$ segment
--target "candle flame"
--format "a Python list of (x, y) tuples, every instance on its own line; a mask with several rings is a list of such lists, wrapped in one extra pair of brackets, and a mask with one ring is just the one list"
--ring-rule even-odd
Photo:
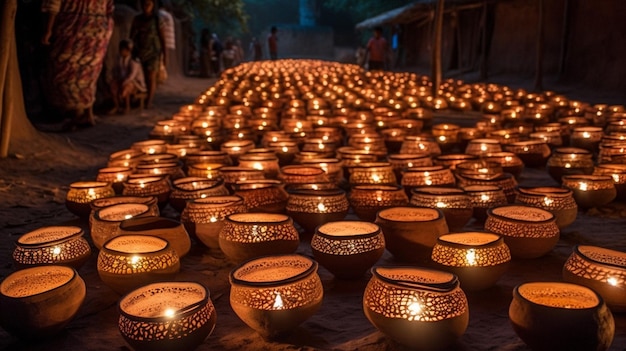
[(588, 184), (585, 182), (581, 182), (579, 185), (579, 189), (583, 191), (587, 191), (588, 189)]
[(611, 175), (615, 183), (619, 183), (619, 175), (617, 174), (613, 174)]
[(372, 176), (372, 180), (375, 182), (380, 182), (380, 180), (381, 180), (379, 175), (377, 174), (373, 174)]
[(125, 177), (124, 176), (123, 174), (117, 174), (116, 177), (117, 181), (119, 182), (123, 181)]
[(323, 203), (319, 203), (318, 206), (317, 205), (319, 211), (324, 212), (328, 209), (326, 207)]
[(263, 165), (259, 162), (255, 162), (252, 167), (253, 168), (257, 170), (261, 170), (262, 172), (263, 168)]
[(54, 248), (53, 246), (52, 252), (53, 256), (58, 256), (61, 252), (61, 248), (57, 246), (55, 246)]
[(218, 221), (218, 219), (214, 216), (213, 216), (208, 220), (212, 223), (214, 223)]
[(286, 153), (286, 151), (287, 153), (289, 149), (288, 148), (288, 147), (284, 146), (282, 149), (282, 151)]
[(582, 136), (584, 137), (582, 138), (590, 138), (591, 136), (592, 135), (588, 132), (583, 132)]
[(441, 201), (440, 201), (436, 203), (436, 207), (439, 208), (446, 208), (447, 206), (447, 204)]
[(408, 305), (407, 308), (409, 315), (413, 317), (417, 316), (421, 313), (423, 308), (421, 303), (418, 301), (414, 301)]
[(170, 318), (174, 317), (175, 313), (175, 310), (171, 308), (167, 308), (164, 312), (164, 316), (168, 318)]
[(555, 200), (548, 198), (550, 197), (545, 196), (547, 197), (544, 197), (544, 202), (546, 206), (550, 206), (554, 201)]
[(476, 265), (476, 254), (475, 249), (469, 249), (466, 254), (466, 259), (469, 265)]
[(481, 198), (480, 196), (481, 201), (488, 201), (490, 200), (490, 196), (485, 194), (481, 194)]
[(610, 277), (607, 279), (607, 283), (612, 286), (617, 286), (618, 284), (618, 279), (614, 277)]
[(571, 168), (571, 164), (569, 163), (565, 163), (564, 167), (567, 168)]
[(148, 150), (148, 154), (153, 154), (157, 151), (153, 148), (149, 148)]
[(283, 302), (283, 300), (280, 294), (277, 291), (275, 301), (273, 305), (273, 308), (276, 309), (282, 309), (284, 305)]

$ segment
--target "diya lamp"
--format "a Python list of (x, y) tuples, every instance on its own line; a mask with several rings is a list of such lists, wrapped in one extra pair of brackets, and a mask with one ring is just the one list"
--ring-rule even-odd
[(437, 124), (432, 126), (432, 133), (436, 141), (440, 145), (441, 150), (446, 151), (452, 150), (454, 148), (459, 145), (459, 138), (460, 126), (453, 124)]
[(472, 179), (488, 180), (498, 178), (504, 171), (502, 166), (500, 163), (493, 161), (487, 161), (483, 159), (480, 159), (475, 161), (468, 161), (462, 162), (457, 164), (454, 171), (457, 176)]
[(611, 312), (600, 295), (587, 287), (575, 284), (560, 282), (528, 282), (516, 286), (513, 291), (513, 298), (509, 307), (509, 318), (516, 333), (531, 349), (536, 350), (576, 349), (583, 350), (607, 350), (613, 341), (615, 324)]
[(179, 161), (178, 157), (174, 154), (160, 153), (154, 154), (147, 154), (143, 156), (139, 164), (136, 168), (142, 165), (149, 165), (147, 166), (156, 165), (174, 163), (178, 163)]
[(96, 181), (101, 182), (107, 182), (111, 184), (116, 194), (121, 194), (123, 188), (123, 184), (134, 171), (129, 167), (123, 167), (108, 167), (99, 169), (96, 177)]
[(70, 187), (66, 195), (65, 203), (68, 210), (72, 213), (82, 218), (88, 217), (91, 211), (91, 207), (90, 205), (93, 200), (115, 196), (115, 192), (110, 182), (94, 181), (81, 181), (79, 182), (70, 183)]
[(322, 167), (312, 165), (290, 165), (281, 167), (277, 178), (283, 182), (288, 187), (292, 185), (303, 184), (320, 183), (329, 182), (328, 176)]
[(185, 159), (185, 165), (188, 167), (194, 164), (204, 163), (207, 164), (219, 164), (227, 166), (233, 165), (233, 161), (227, 153), (222, 151), (205, 150), (197, 152), (188, 153)]
[(264, 147), (269, 147), (270, 143), (273, 143), (287, 141), (292, 141), (291, 137), (284, 131), (281, 130), (277, 131), (268, 131), (264, 132), (262, 137), (261, 138), (261, 145)]
[(477, 161), (480, 157), (476, 155), (464, 154), (446, 154), (438, 156), (434, 159), (434, 164), (443, 166), (455, 171), (457, 165), (464, 162), (471, 161)]
[(196, 152), (201, 150), (201, 146), (191, 146), (187, 144), (183, 144), (179, 143), (180, 144), (168, 144), (167, 147), (167, 153), (176, 155), (179, 159), (184, 160), (188, 152), (189, 153)]
[(314, 233), (316, 227), (330, 221), (338, 221), (344, 219), (348, 213), (349, 203), (346, 193), (340, 189), (319, 189), (317, 190), (294, 190), (290, 192), (286, 207), (286, 213), (294, 219), (304, 230), (305, 235)]
[(158, 206), (161, 210), (167, 205), (170, 193), (171, 193), (171, 185), (167, 176), (145, 176), (141, 175), (136, 178), (129, 178), (124, 184), (124, 188), (122, 194), (128, 196), (153, 196), (157, 197)]
[(335, 141), (327, 139), (319, 138), (305, 138), (302, 147), (302, 151), (307, 152), (323, 153), (327, 153), (334, 152), (337, 146)]
[(188, 127), (181, 123), (177, 121), (173, 120), (166, 120), (162, 121), (157, 121), (157, 122), (152, 129), (149, 134), (149, 138), (153, 140), (162, 140), (168, 143), (172, 143), (176, 142), (177, 136), (183, 134), (187, 131)]
[(487, 133), (487, 137), (493, 139), (497, 140), (501, 146), (507, 144), (516, 142), (521, 140), (521, 136), (517, 129), (512, 128), (510, 129), (503, 129), (491, 131)]
[(414, 119), (422, 122), (422, 128), (425, 130), (430, 130), (432, 126), (434, 116), (433, 112), (429, 109), (421, 107), (413, 107), (415, 108), (410, 108), (406, 110), (403, 114), (403, 118)]
[(135, 174), (140, 175), (152, 175), (159, 176), (163, 175), (167, 176), (172, 180), (184, 177), (185, 175), (182, 169), (182, 165), (178, 162), (159, 162), (152, 164), (141, 164), (137, 165)]
[(250, 213), (234, 213), (225, 217), (224, 224), (219, 234), (219, 246), (228, 259), (236, 263), (242, 262), (253, 258), (276, 254), (289, 254), (295, 252), (299, 244), (299, 236), (291, 217), (283, 214), (269, 213)]
[(249, 140), (230, 140), (225, 142), (220, 146), (220, 150), (228, 154), (234, 163), (238, 162), (239, 157), (244, 154), (253, 149), (254, 145), (253, 141)]
[(400, 119), (396, 120), (390, 122), (388, 127), (394, 129), (401, 129), (406, 131), (407, 135), (416, 135), (421, 132), (424, 126), (424, 121), (420, 119), (404, 117)]
[(457, 276), (447, 272), (416, 267), (373, 267), (372, 276), (365, 289), (363, 300), (363, 307), (365, 315), (372, 324), (387, 337), (410, 349), (429, 350), (438, 350), (450, 347), (463, 335), (469, 323), (469, 312), (467, 298), (460, 286)]
[(196, 238), (207, 247), (211, 249), (219, 249), (219, 232), (223, 229), (225, 217), (231, 214), (248, 212), (241, 197), (233, 195), (226, 195), (224, 196), (212, 196), (196, 199), (189, 201), (187, 205), (181, 214), (181, 221), (185, 227), (190, 236)]
[(625, 164), (626, 158), (626, 143), (622, 142), (623, 141), (613, 143), (615, 142), (610, 141), (606, 138), (604, 138), (599, 147), (598, 159), (597, 159), (599, 164)]
[(380, 135), (381, 134), (384, 140), (385, 148), (390, 152), (397, 153), (400, 149), (405, 136), (410, 135), (406, 130), (399, 128), (387, 128), (380, 131)]
[(567, 175), (562, 177), (563, 186), (572, 190), (574, 199), (580, 208), (587, 209), (606, 205), (615, 199), (617, 194), (613, 177), (609, 176), (595, 175)]
[(622, 312), (626, 311), (626, 253), (601, 247), (585, 245), (576, 245), (572, 253), (563, 266), (563, 277), (564, 281), (585, 286), (597, 292), (604, 299), (606, 303), (613, 312)]
[(131, 149), (114, 152), (110, 156), (106, 167), (127, 167), (133, 169), (139, 164), (141, 160), (145, 155), (145, 153), (141, 151)]
[(212, 332), (216, 323), (216, 311), (210, 297), (208, 289), (198, 282), (171, 281), (173, 282), (159, 282), (146, 285), (136, 289), (121, 298), (118, 304), (119, 313), (118, 328), (125, 341), (136, 351), (179, 350), (190, 351), (196, 349)]
[(516, 202), (526, 205), (546, 210), (554, 214), (556, 218), (556, 224), (560, 230), (572, 224), (576, 219), (578, 211), (578, 205), (574, 199), (572, 190), (560, 187), (518, 187), (516, 198)]
[(402, 206), (408, 205), (409, 201), (408, 197), (404, 190), (401, 186), (379, 185), (357, 185), (352, 188), (348, 196), (348, 200), (356, 215), (362, 220), (373, 222), (376, 218), (376, 213), (381, 210), (386, 208)]
[(199, 198), (204, 198), (212, 196), (220, 196), (229, 195), (229, 190), (225, 187), (223, 179), (212, 180), (203, 178), (193, 177), (186, 177), (177, 180), (172, 183), (172, 191), (169, 198), (169, 203), (177, 212), (181, 213), (186, 206), (188, 201)]
[(401, 182), (402, 176), (402, 172), (408, 168), (416, 167), (433, 166), (433, 161), (429, 154), (425, 153), (419, 153), (417, 154), (390, 154), (387, 156), (387, 160), (391, 165), (397, 180)]
[(394, 258), (402, 262), (423, 263), (427, 261), (438, 237), (449, 232), (447, 224), (443, 212), (439, 209), (433, 208), (404, 207), (400, 206), (385, 209), (378, 211), (375, 223), (379, 225), (384, 233), (386, 245), (386, 249), (393, 254)]
[(401, 185), (405, 188), (407, 194), (410, 194), (412, 189), (419, 187), (430, 186), (437, 186), (441, 187), (454, 186), (456, 182), (453, 172), (450, 169), (443, 166), (436, 165), (434, 166), (410, 167), (402, 171)]
[(279, 166), (284, 166), (288, 165), (292, 163), (294, 159), (296, 154), (300, 151), (297, 143), (294, 141), (288, 140), (290, 141), (281, 141), (271, 142), (266, 146), (274, 151), (278, 160)]
[(232, 185), (234, 190), (234, 194), (243, 197), (245, 207), (251, 212), (259, 211), (275, 213), (282, 213), (285, 209), (289, 195), (284, 188), (284, 183), (277, 180), (247, 180), (240, 181)]
[(578, 127), (574, 129), (570, 137), (570, 142), (571, 146), (579, 148), (588, 150), (592, 152), (598, 151), (598, 148), (603, 135), (603, 129), (600, 127)]
[(368, 184), (383, 185), (397, 185), (397, 180), (391, 164), (388, 162), (364, 162), (356, 165), (350, 169), (350, 174), (348, 180), (351, 186)]
[(279, 160), (275, 153), (270, 150), (270, 152), (262, 154), (254, 154), (249, 153), (239, 156), (239, 167), (245, 167), (260, 170), (263, 172), (265, 178), (272, 179), (276, 178), (278, 174), (279, 170)]
[(524, 111), (522, 115), (522, 119), (527, 122), (539, 125), (548, 123), (554, 114), (554, 109), (551, 104), (541, 103), (537, 103), (531, 102), (524, 105)]
[(139, 196), (126, 196), (121, 195), (112, 197), (94, 200), (91, 204), (91, 212), (89, 218), (89, 224), (91, 229), (94, 220), (95, 212), (103, 208), (115, 205), (128, 203), (133, 204), (143, 204), (148, 206), (148, 211), (145, 215), (152, 216), (158, 216), (160, 211), (158, 205), (156, 197), (152, 196), (141, 197)]
[(226, 186), (229, 190), (233, 191), (235, 184), (239, 182), (243, 182), (251, 180), (264, 180), (266, 179), (262, 171), (257, 169), (237, 166), (225, 166), (219, 168), (219, 178), (223, 179)]
[(382, 150), (386, 151), (384, 139), (380, 134), (376, 133), (370, 133), (368, 134), (356, 134), (351, 136), (348, 140), (348, 145), (353, 147), (357, 149), (360, 149), (368, 151), (373, 150)]
[(490, 153), (499, 152), (503, 150), (500, 143), (498, 140), (489, 138), (480, 138), (478, 139), (474, 139), (469, 141), (467, 146), (465, 149), (465, 154), (473, 155), (481, 157)]
[(20, 236), (16, 242), (16, 247), (13, 252), (12, 257), (14, 262), (18, 268), (24, 268), (33, 266), (48, 265), (61, 265), (68, 266), (78, 269), (87, 261), (91, 254), (91, 250), (89, 244), (84, 237), (84, 232), (80, 227), (72, 226), (47, 226), (31, 231)]
[(499, 164), (502, 168), (503, 172), (512, 174), (514, 177), (519, 178), (525, 166), (523, 162), (515, 153), (502, 151), (504, 152), (499, 152), (487, 154), (482, 158), (487, 162), (495, 162)]
[(231, 284), (230, 297), (230, 305), (241, 320), (265, 339), (271, 340), (286, 335), (313, 315), (319, 310), (323, 297), (323, 286), (317, 273), (318, 263), (302, 255), (276, 255), (251, 260), (241, 264), (232, 271), (229, 278)]
[(571, 148), (559, 148), (555, 149), (552, 155), (548, 160), (547, 165), (548, 172), (553, 179), (560, 183), (563, 176), (581, 174), (592, 174), (594, 169), (594, 164), (591, 152), (587, 150), (578, 148)]
[(550, 148), (545, 141), (537, 140), (528, 140), (526, 141), (520, 141), (504, 145), (504, 150), (513, 153), (522, 161), (524, 166), (534, 168), (541, 168), (546, 167), (547, 161), (551, 154)]
[(474, 127), (463, 127), (459, 129), (458, 138), (460, 143), (459, 147), (461, 150), (465, 150), (470, 141), (476, 139), (480, 138), (484, 138), (485, 134)]
[(515, 123), (521, 120), (521, 116), (523, 111), (523, 107), (519, 106), (513, 106), (510, 108), (503, 109), (500, 113), (500, 115), (504, 120), (505, 122), (511, 124), (511, 123)]
[(120, 224), (125, 220), (135, 217), (139, 217), (152, 216), (151, 209), (147, 204), (137, 203), (120, 203), (117, 204), (101, 208), (95, 211), (90, 227), (90, 233), (93, 244), (99, 250), (101, 249), (103, 244), (111, 238), (118, 235)]
[(469, 198), (462, 189), (450, 187), (418, 187), (411, 190), (410, 204), (417, 207), (436, 208), (443, 212), (448, 227), (451, 232), (459, 231), (468, 223), (472, 216), (473, 212)]
[(383, 234), (379, 226), (370, 222), (356, 221), (336, 221), (326, 223), (319, 226), (313, 235), (311, 242), (312, 252), (317, 262), (331, 272), (337, 279), (358, 279), (379, 260), (385, 249), (385, 243)]
[(484, 229), (490, 232), (498, 234), (504, 237), (504, 241), (509, 247), (513, 257), (526, 259), (537, 258), (543, 256), (551, 251), (559, 240), (559, 229), (556, 223), (556, 217), (551, 213), (545, 210), (525, 205), (519, 205), (515, 204), (496, 207), (487, 210), (487, 219), (485, 222)]
[(135, 142), (131, 145), (131, 149), (142, 152), (145, 154), (161, 154), (166, 153), (167, 149), (167, 142), (164, 140), (149, 139), (147, 140)]
[(478, 232), (463, 232), (465, 233), (446, 234), (439, 237), (433, 249), (431, 257), (439, 269), (450, 272), (457, 276), (464, 291), (479, 291), (492, 287), (506, 271), (511, 260), (510, 250), (501, 236), (492, 233)]
[(419, 153), (428, 153), (431, 157), (435, 157), (440, 156), (442, 152), (440, 147), (438, 143), (431, 137), (427, 136), (419, 136), (409, 135), (405, 137), (405, 138), (400, 149), (400, 153), (416, 154)]
[(473, 212), (472, 216), (480, 223), (484, 223), (487, 217), (486, 211), (490, 208), (505, 205), (508, 203), (506, 195), (500, 186), (490, 185), (470, 185), (462, 188), (462, 190), (466, 193), (470, 200), (471, 207), (473, 208)]
[(616, 191), (616, 199), (621, 200), (626, 199), (626, 164), (600, 164), (594, 168), (594, 175), (600, 175), (611, 176), (614, 180)]
[(170, 280), (174, 278), (179, 271), (180, 267), (179, 257), (168, 241), (154, 236), (146, 235), (119, 235), (108, 240), (102, 247), (98, 255), (97, 268), (98, 274), (103, 283), (122, 296), (132, 290), (150, 283)]
[(9, 274), (0, 284), (0, 303), (2, 307), (0, 311), (0, 323), (6, 331), (25, 340), (42, 339), (58, 333), (75, 317), (85, 298), (86, 290), (84, 281), (73, 268), (65, 266), (49, 265), (26, 268)]
[(221, 174), (220, 170), (225, 165), (218, 163), (206, 163), (202, 162), (200, 163), (196, 163), (188, 165), (187, 174), (189, 177), (193, 177), (211, 180), (220, 178)]

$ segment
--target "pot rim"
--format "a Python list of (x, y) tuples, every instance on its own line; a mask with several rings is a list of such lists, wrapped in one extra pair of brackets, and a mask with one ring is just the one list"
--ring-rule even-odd
[[(531, 282), (525, 282), (518, 285), (514, 287), (513, 292), (513, 296), (518, 298), (526, 302), (535, 306), (547, 309), (556, 309), (566, 311), (590, 311), (596, 309), (605, 304), (604, 299), (597, 292), (592, 289), (582, 285), (573, 283), (558, 281), (533, 281)], [(524, 296), (519, 292), (520, 287), (531, 284), (544, 285), (551, 284), (568, 285), (587, 290), (592, 294), (598, 299), (598, 303), (591, 307), (579, 308), (574, 308), (576, 309), (554, 306), (550, 306), (538, 303), (530, 300)]]
[(46, 290), (35, 294), (24, 296), (17, 297), (11, 296), (1, 293), (2, 297), (15, 300), (19, 300), (41, 296), (60, 289), (74, 281), (78, 277), (80, 278), (77, 271), (73, 268), (68, 266), (61, 265), (55, 264), (57, 265), (47, 265), (30, 267), (19, 270), (12, 273), (3, 280), (0, 284), (0, 291), (2, 290), (1, 287), (3, 285), (8, 281), (10, 276), (17, 274), (22, 274), (28, 271), (33, 270), (42, 270), (40, 269), (49, 270), (52, 266), (56, 269), (67, 270), (71, 270), (71, 277), (67, 281), (60, 285), (51, 289)]
[[(379, 225), (371, 222), (359, 220), (341, 220), (339, 221), (328, 222), (320, 225), (315, 229), (314, 236), (316, 235), (322, 237), (332, 240), (341, 240), (345, 239), (350, 240), (354, 240), (370, 238), (375, 237), (382, 234), (382, 230)], [(320, 228), (331, 223), (364, 223), (378, 227), (370, 232), (360, 234), (352, 235), (345, 235), (339, 236), (331, 235), (321, 232), (320, 233)]]
[[(445, 218), (442, 210), (438, 208), (421, 207), (409, 206), (398, 206), (382, 209), (376, 213), (376, 218), (389, 222), (398, 223), (408, 223), (417, 222), (421, 223), (428, 222), (433, 222), (441, 220)], [(437, 217), (433, 218), (434, 219), (415, 221), (416, 220), (408, 221), (400, 221), (394, 220), (380, 216), (381, 213), (392, 210), (397, 210), (395, 209), (425, 210), (430, 211), (434, 211), (437, 213)]]
[[(526, 205), (522, 204), (509, 204), (501, 206), (494, 207), (487, 209), (487, 215), (491, 216), (503, 221), (520, 223), (532, 225), (537, 225), (548, 224), (556, 221), (556, 216), (549, 211), (536, 207)], [(494, 210), (506, 207), (524, 207), (534, 211), (539, 211), (544, 212), (550, 216), (547, 219), (538, 221), (530, 221), (522, 219), (518, 219), (505, 216), (493, 213)]]
[[(106, 250), (111, 253), (116, 254), (123, 256), (135, 254), (139, 255), (144, 254), (152, 254), (166, 251), (172, 247), (169, 241), (157, 236), (152, 235), (132, 234), (122, 234), (113, 237), (107, 240), (102, 246), (102, 251)], [(135, 237), (153, 239), (157, 239), (157, 241), (161, 241), (165, 244), (162, 248), (151, 251), (132, 252), (134, 253), (121, 251), (113, 249), (107, 247), (107, 244), (115, 240), (122, 238), (127, 238), (129, 237)]]
[[(255, 212), (244, 212), (240, 213), (233, 213), (226, 216), (225, 220), (229, 222), (234, 223), (238, 225), (247, 225), (245, 226), (254, 225), (282, 225), (291, 223), (294, 220), (289, 216), (282, 213)], [(285, 218), (277, 221), (256, 221), (252, 222), (242, 221), (236, 220), (231, 217), (236, 216), (240, 216), (243, 215), (270, 215), (278, 217), (283, 217)]]
[[(371, 268), (371, 272), (374, 277), (396, 287), (412, 289), (419, 289), (442, 293), (449, 292), (460, 286), (460, 282), (456, 274), (444, 271), (414, 266), (377, 266)], [(450, 280), (440, 283), (421, 283), (404, 280), (398, 280), (389, 278), (384, 276), (377, 271), (380, 269), (387, 269), (391, 270), (406, 269), (436, 273), (445, 274), (450, 276)]]
[(142, 203), (118, 203), (120, 204), (116, 204), (104, 207), (97, 209), (94, 213), (94, 219), (97, 221), (112, 223), (117, 222), (122, 222), (128, 220), (128, 219), (117, 220), (112, 220), (101, 218), (100, 212), (103, 210), (109, 209), (112, 207), (117, 206), (128, 205), (141, 206), (145, 206), (145, 209), (141, 212), (137, 214), (132, 216), (130, 219), (137, 217), (140, 217), (146, 215), (150, 210), (150, 206), (146, 204)]
[[(84, 230), (77, 226), (66, 226), (56, 225), (54, 226), (45, 226), (26, 233), (22, 235), (18, 238), (16, 242), (16, 246), (26, 249), (32, 249), (39, 248), (56, 245), (73, 239), (82, 237), (84, 234)], [(37, 232), (44, 232), (47, 230), (55, 229), (53, 228), (67, 228), (69, 232), (69, 230), (74, 230), (70, 234), (55, 240), (42, 242), (38, 243), (24, 243), (20, 241), (25, 237)]]
[[(491, 247), (498, 246), (504, 243), (504, 237), (496, 233), (486, 232), (473, 231), (464, 232), (452, 233), (444, 234), (437, 238), (437, 244), (458, 249), (466, 249), (475, 248), (482, 249)], [(452, 236), (459, 236), (465, 234), (478, 234), (486, 236), (495, 236), (494, 240), (481, 244), (464, 244), (445, 240), (445, 237)]]
[[(280, 286), (298, 281), (316, 272), (318, 268), (318, 262), (308, 257), (293, 253), (295, 254), (273, 255), (257, 257), (247, 260), (233, 268), (229, 275), (229, 279), (231, 283), (250, 287), (271, 287)], [(235, 277), (236, 272), (247, 265), (252, 263), (255, 261), (260, 261), (267, 258), (287, 258), (290, 257), (295, 257), (306, 261), (311, 264), (306, 270), (290, 277), (281, 280), (257, 282), (246, 281)]]
[(575, 245), (573, 251), (576, 254), (582, 257), (587, 260), (599, 265), (617, 269), (622, 270), (626, 270), (626, 265), (621, 265), (607, 262), (603, 262), (590, 257), (580, 251), (580, 247), (585, 247), (597, 249), (598, 248), (603, 250), (616, 252), (622, 254), (626, 256), (626, 253), (619, 251), (601, 247), (592, 245)]

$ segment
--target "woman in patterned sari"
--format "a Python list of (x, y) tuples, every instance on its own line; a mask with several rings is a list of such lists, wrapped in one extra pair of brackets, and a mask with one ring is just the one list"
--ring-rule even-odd
[(77, 126), (94, 125), (93, 105), (95, 101), (97, 81), (101, 71), (108, 44), (113, 30), (113, 0), (42, 0), (42, 11), (48, 15), (42, 42), (45, 45), (49, 45), (48, 74), (47, 100), (52, 106), (69, 115), (68, 121), (65, 126), (72, 128)]

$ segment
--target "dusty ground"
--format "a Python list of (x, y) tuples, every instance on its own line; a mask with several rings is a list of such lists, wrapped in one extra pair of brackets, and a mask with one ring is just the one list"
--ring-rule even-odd
[[(135, 141), (146, 139), (149, 131), (156, 121), (167, 118), (182, 105), (190, 102), (210, 84), (209, 80), (172, 78), (159, 92), (154, 109), (130, 115), (101, 117), (96, 127), (65, 134), (43, 134), (41, 139), (23, 147), (22, 152), (0, 162), (0, 280), (15, 270), (10, 259), (15, 240), (22, 234), (45, 225), (72, 224), (88, 229), (87, 223), (78, 220), (65, 209), (64, 200), (69, 184), (74, 181), (93, 179), (99, 168), (104, 167), (110, 153), (129, 147)], [(218, 315), (216, 329), (198, 350), (331, 350), (396, 350), (364, 317), (361, 306), (362, 294), (369, 277), (348, 283), (337, 281), (322, 267), (319, 272), (325, 288), (325, 297), (321, 310), (286, 339), (274, 343), (266, 342), (239, 320), (230, 308), (228, 274), (233, 266), (222, 257), (196, 246), (183, 260), (179, 280), (198, 280), (209, 287)], [(562, 232), (561, 240), (553, 252), (543, 258), (525, 261), (515, 261), (496, 287), (480, 293), (469, 295), (470, 309), (470, 325), (455, 350), (528, 350), (509, 325), (507, 313), (513, 287), (525, 281), (561, 279), (561, 268), (573, 245), (583, 243), (626, 251), (626, 205), (615, 204), (589, 213), (581, 212), (573, 225)], [(75, 320), (58, 336), (41, 343), (28, 343), (14, 338), (0, 329), (0, 348), (8, 350), (124, 350), (128, 348), (117, 331), (117, 295), (99, 280), (95, 266), (97, 255), (94, 251), (89, 261), (78, 271), (87, 284), (87, 298)], [(626, 315), (616, 315), (616, 335), (611, 350), (626, 350)], [(554, 184), (543, 171), (525, 170), (520, 181), (522, 185)], [(609, 93), (573, 90), (578, 99), (588, 96), (591, 102), (619, 103), (619, 97)], [(385, 253), (379, 264), (396, 264), (389, 253)], [(310, 248), (303, 244), (297, 252), (310, 255)], [(467, 229), (482, 229), (471, 222)], [(165, 215), (175, 215), (171, 210)]]

